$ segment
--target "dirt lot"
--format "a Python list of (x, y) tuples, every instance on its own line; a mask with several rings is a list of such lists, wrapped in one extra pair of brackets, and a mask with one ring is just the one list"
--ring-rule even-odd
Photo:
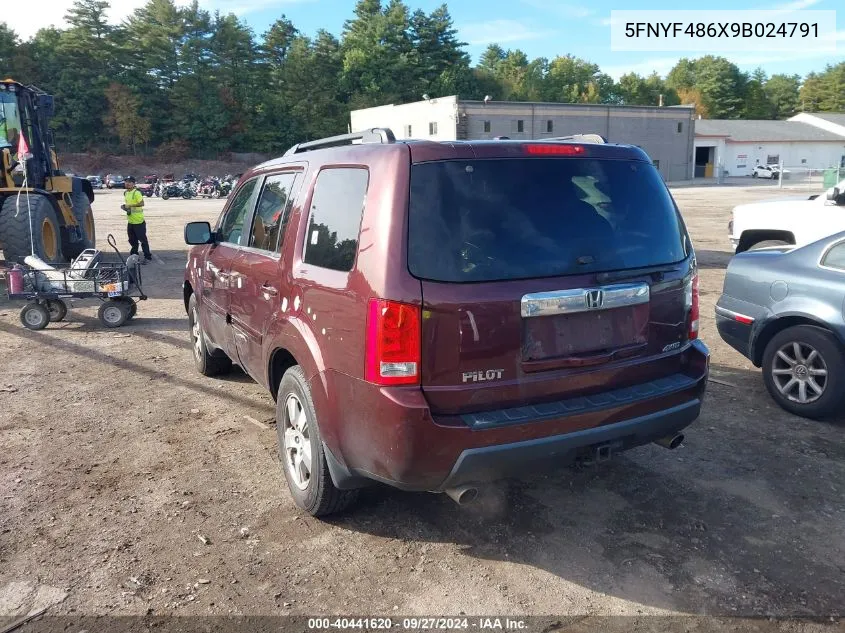
[[(726, 226), (732, 204), (782, 194), (765, 188), (682, 188), (675, 191), (702, 261), (702, 337), (712, 348), (713, 378), (703, 413), (678, 451), (647, 446), (595, 469), (571, 469), (492, 485), (478, 505), (460, 508), (444, 495), (411, 494), (380, 488), (367, 490), (356, 512), (325, 522), (301, 515), (290, 500), (277, 459), (271, 398), (242, 374), (220, 380), (204, 379), (193, 371), (180, 288), (186, 250), (181, 229), (186, 220), (216, 218), (222, 201), (149, 201), (147, 216), (156, 263), (144, 269), (150, 300), (140, 305), (137, 321), (115, 332), (99, 326), (93, 305), (72, 309), (67, 323), (32, 333), (18, 323), (18, 307), (0, 299), (0, 342), (4, 369), (0, 382), (0, 615), (15, 615), (45, 604), (55, 614), (479, 614), (640, 615), (663, 613), (718, 615), (839, 615), (845, 593), (845, 423), (816, 423), (785, 414), (768, 399), (758, 371), (722, 343), (714, 329), (713, 312), (727, 260)], [(116, 194), (104, 193), (95, 204), (101, 243), (110, 231), (125, 243), (123, 217)]]

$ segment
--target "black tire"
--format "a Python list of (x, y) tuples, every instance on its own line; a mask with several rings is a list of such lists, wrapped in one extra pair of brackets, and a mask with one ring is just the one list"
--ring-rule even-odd
[(126, 304), (128, 311), (128, 316), (127, 320), (131, 320), (137, 313), (137, 304), (132, 298), (128, 297), (118, 297), (113, 300), (115, 301), (119, 301)]
[[(19, 199), (17, 195), (10, 195), (3, 202), (0, 212), (0, 240), (6, 261), (19, 262), (31, 254), (30, 221), (26, 195), (22, 194)], [(62, 244), (60, 225), (57, 214), (51, 202), (46, 196), (38, 194), (29, 194), (29, 208), (32, 218), (32, 226), (36, 227), (34, 245), (35, 254), (44, 261), (51, 264), (65, 262)], [(52, 236), (49, 246), (42, 237), (48, 230)], [(18, 199), (20, 202), (20, 211), (18, 214)]]
[(129, 318), (129, 307), (125, 301), (117, 300), (106, 300), (100, 307), (98, 311), (98, 317), (102, 324), (109, 328), (116, 328), (125, 324)]
[(46, 308), (48, 312), (50, 322), (60, 322), (66, 317), (68, 309), (64, 301), (56, 299), (54, 300), (47, 300), (46, 304)]
[(753, 171), (752, 174), (752, 178), (756, 178), (758, 177), (758, 173), (755, 171)]
[[(358, 490), (340, 490), (335, 487), (329, 472), (319, 430), (319, 426), (311, 394), (303, 370), (297, 365), (287, 370), (282, 379), (278, 390), (276, 408), (276, 428), (278, 437), (280, 461), (291, 496), (298, 507), (316, 517), (325, 516), (343, 511), (355, 502), (358, 496)], [(285, 443), (285, 434), (290, 416), (286, 413), (291, 397), (298, 403), (296, 410), (305, 416), (304, 428), (307, 432), (298, 434), (300, 446), (306, 441), (310, 445), (311, 465), (308, 478), (303, 480), (305, 484), (304, 488), (297, 482)]]
[(188, 304), (188, 311), (189, 331), (191, 339), (192, 354), (197, 371), (204, 376), (210, 377), (228, 373), (232, 367), (232, 360), (221, 350), (209, 351), (200, 320), (196, 296), (191, 294)]
[(170, 196), (169, 195), (166, 191), (161, 192), (161, 196), (162, 200), (168, 200)]
[(25, 327), (31, 330), (41, 330), (45, 328), (50, 321), (50, 317), (47, 308), (40, 304), (34, 303), (29, 303), (23, 307), (20, 313), (20, 320)]
[(182, 193), (182, 198), (186, 200), (190, 200), (192, 197), (192, 196), (191, 192), (187, 191), (186, 191)]
[(79, 191), (71, 194), (72, 208), (73, 214), (76, 221), (82, 231), (83, 239), (75, 242), (65, 241), (63, 245), (63, 249), (66, 256), (72, 260), (79, 256), (83, 250), (96, 247), (96, 232), (95, 223), (90, 201), (84, 191)]
[[(764, 351), (762, 363), (764, 382), (772, 398), (784, 409), (796, 415), (812, 419), (823, 419), (841, 411), (845, 405), (845, 351), (836, 337), (830, 332), (820, 327), (803, 325), (788, 328), (776, 334), (767, 345)], [(811, 348), (818, 353), (813, 362), (795, 364), (793, 373), (785, 373), (786, 369), (791, 367), (787, 361), (779, 356), (778, 352), (795, 343), (798, 344), (805, 361), (809, 359)], [(805, 387), (805, 393), (817, 398), (808, 402), (799, 402), (789, 396), (800, 399), (800, 385), (791, 389), (783, 389), (793, 376), (800, 378), (802, 373), (822, 389), (821, 395), (817, 395), (814, 387)], [(820, 367), (818, 358), (824, 367), (825, 375), (813, 376), (812, 372)]]

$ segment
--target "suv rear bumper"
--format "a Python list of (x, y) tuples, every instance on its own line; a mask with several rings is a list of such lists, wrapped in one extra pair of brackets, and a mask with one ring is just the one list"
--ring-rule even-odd
[(607, 444), (611, 453), (620, 452), (677, 434), (696, 420), (700, 412), (701, 401), (697, 398), (672, 408), (621, 422), (561, 435), (502, 445), (471, 449), (462, 452), (451, 472), (438, 490), (443, 490), (465, 484), (487, 481), (511, 474), (524, 473), (527, 464), (533, 472), (545, 461), (548, 468), (563, 466), (574, 463), (585, 451), (597, 446)]
[[(709, 368), (709, 353), (702, 341), (695, 341), (680, 353), (679, 373), (631, 387), (550, 403), (461, 416), (433, 417), (420, 388), (363, 388), (364, 384), (348, 376), (326, 372), (317, 381), (340, 393), (355, 394), (355, 406), (331, 411), (329, 416), (321, 416), (321, 402), (315, 402), (320, 419), (337, 421), (324, 430), (321, 424), (329, 469), (336, 486), (350, 489), (374, 480), (407, 490), (439, 491), (466, 483), (478, 483), (570, 464), (580, 456), (606, 444), (611, 455), (675, 434), (691, 424), (699, 415)], [(318, 390), (313, 382), (312, 393)]]

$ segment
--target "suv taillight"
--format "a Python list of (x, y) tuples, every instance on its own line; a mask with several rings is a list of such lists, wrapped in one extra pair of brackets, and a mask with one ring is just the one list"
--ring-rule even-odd
[(381, 299), (370, 299), (369, 304), (367, 328), (365, 377), (367, 381), (380, 385), (418, 384), (419, 380), (419, 370), (421, 354), (420, 307)]
[(696, 268), (693, 273), (685, 288), (685, 302), (688, 313), (688, 325), (689, 323), (688, 336), (689, 340), (697, 339), (699, 335), (699, 319), (700, 315), (699, 294), (699, 276)]

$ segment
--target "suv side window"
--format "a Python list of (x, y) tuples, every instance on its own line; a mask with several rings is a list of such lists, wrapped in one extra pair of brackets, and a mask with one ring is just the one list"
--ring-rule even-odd
[(249, 246), (255, 248), (271, 252), (279, 252), (292, 205), (294, 186), (297, 176), (297, 172), (288, 172), (267, 177), (262, 188), (253, 220)]
[(822, 265), (825, 266), (845, 271), (845, 242), (840, 242), (828, 250), (823, 259)]
[(219, 241), (240, 245), (242, 240), (243, 225), (251, 207), (250, 203), (253, 198), (253, 194), (257, 183), (257, 179), (252, 179), (244, 184), (236, 193), (234, 199), (223, 217), (217, 232)]
[(369, 177), (368, 171), (364, 168), (328, 168), (320, 172), (317, 178), (311, 204), (310, 218), (305, 249), (304, 262), (319, 267), (346, 272), (352, 270), (357, 250), (359, 233), (364, 207)]

